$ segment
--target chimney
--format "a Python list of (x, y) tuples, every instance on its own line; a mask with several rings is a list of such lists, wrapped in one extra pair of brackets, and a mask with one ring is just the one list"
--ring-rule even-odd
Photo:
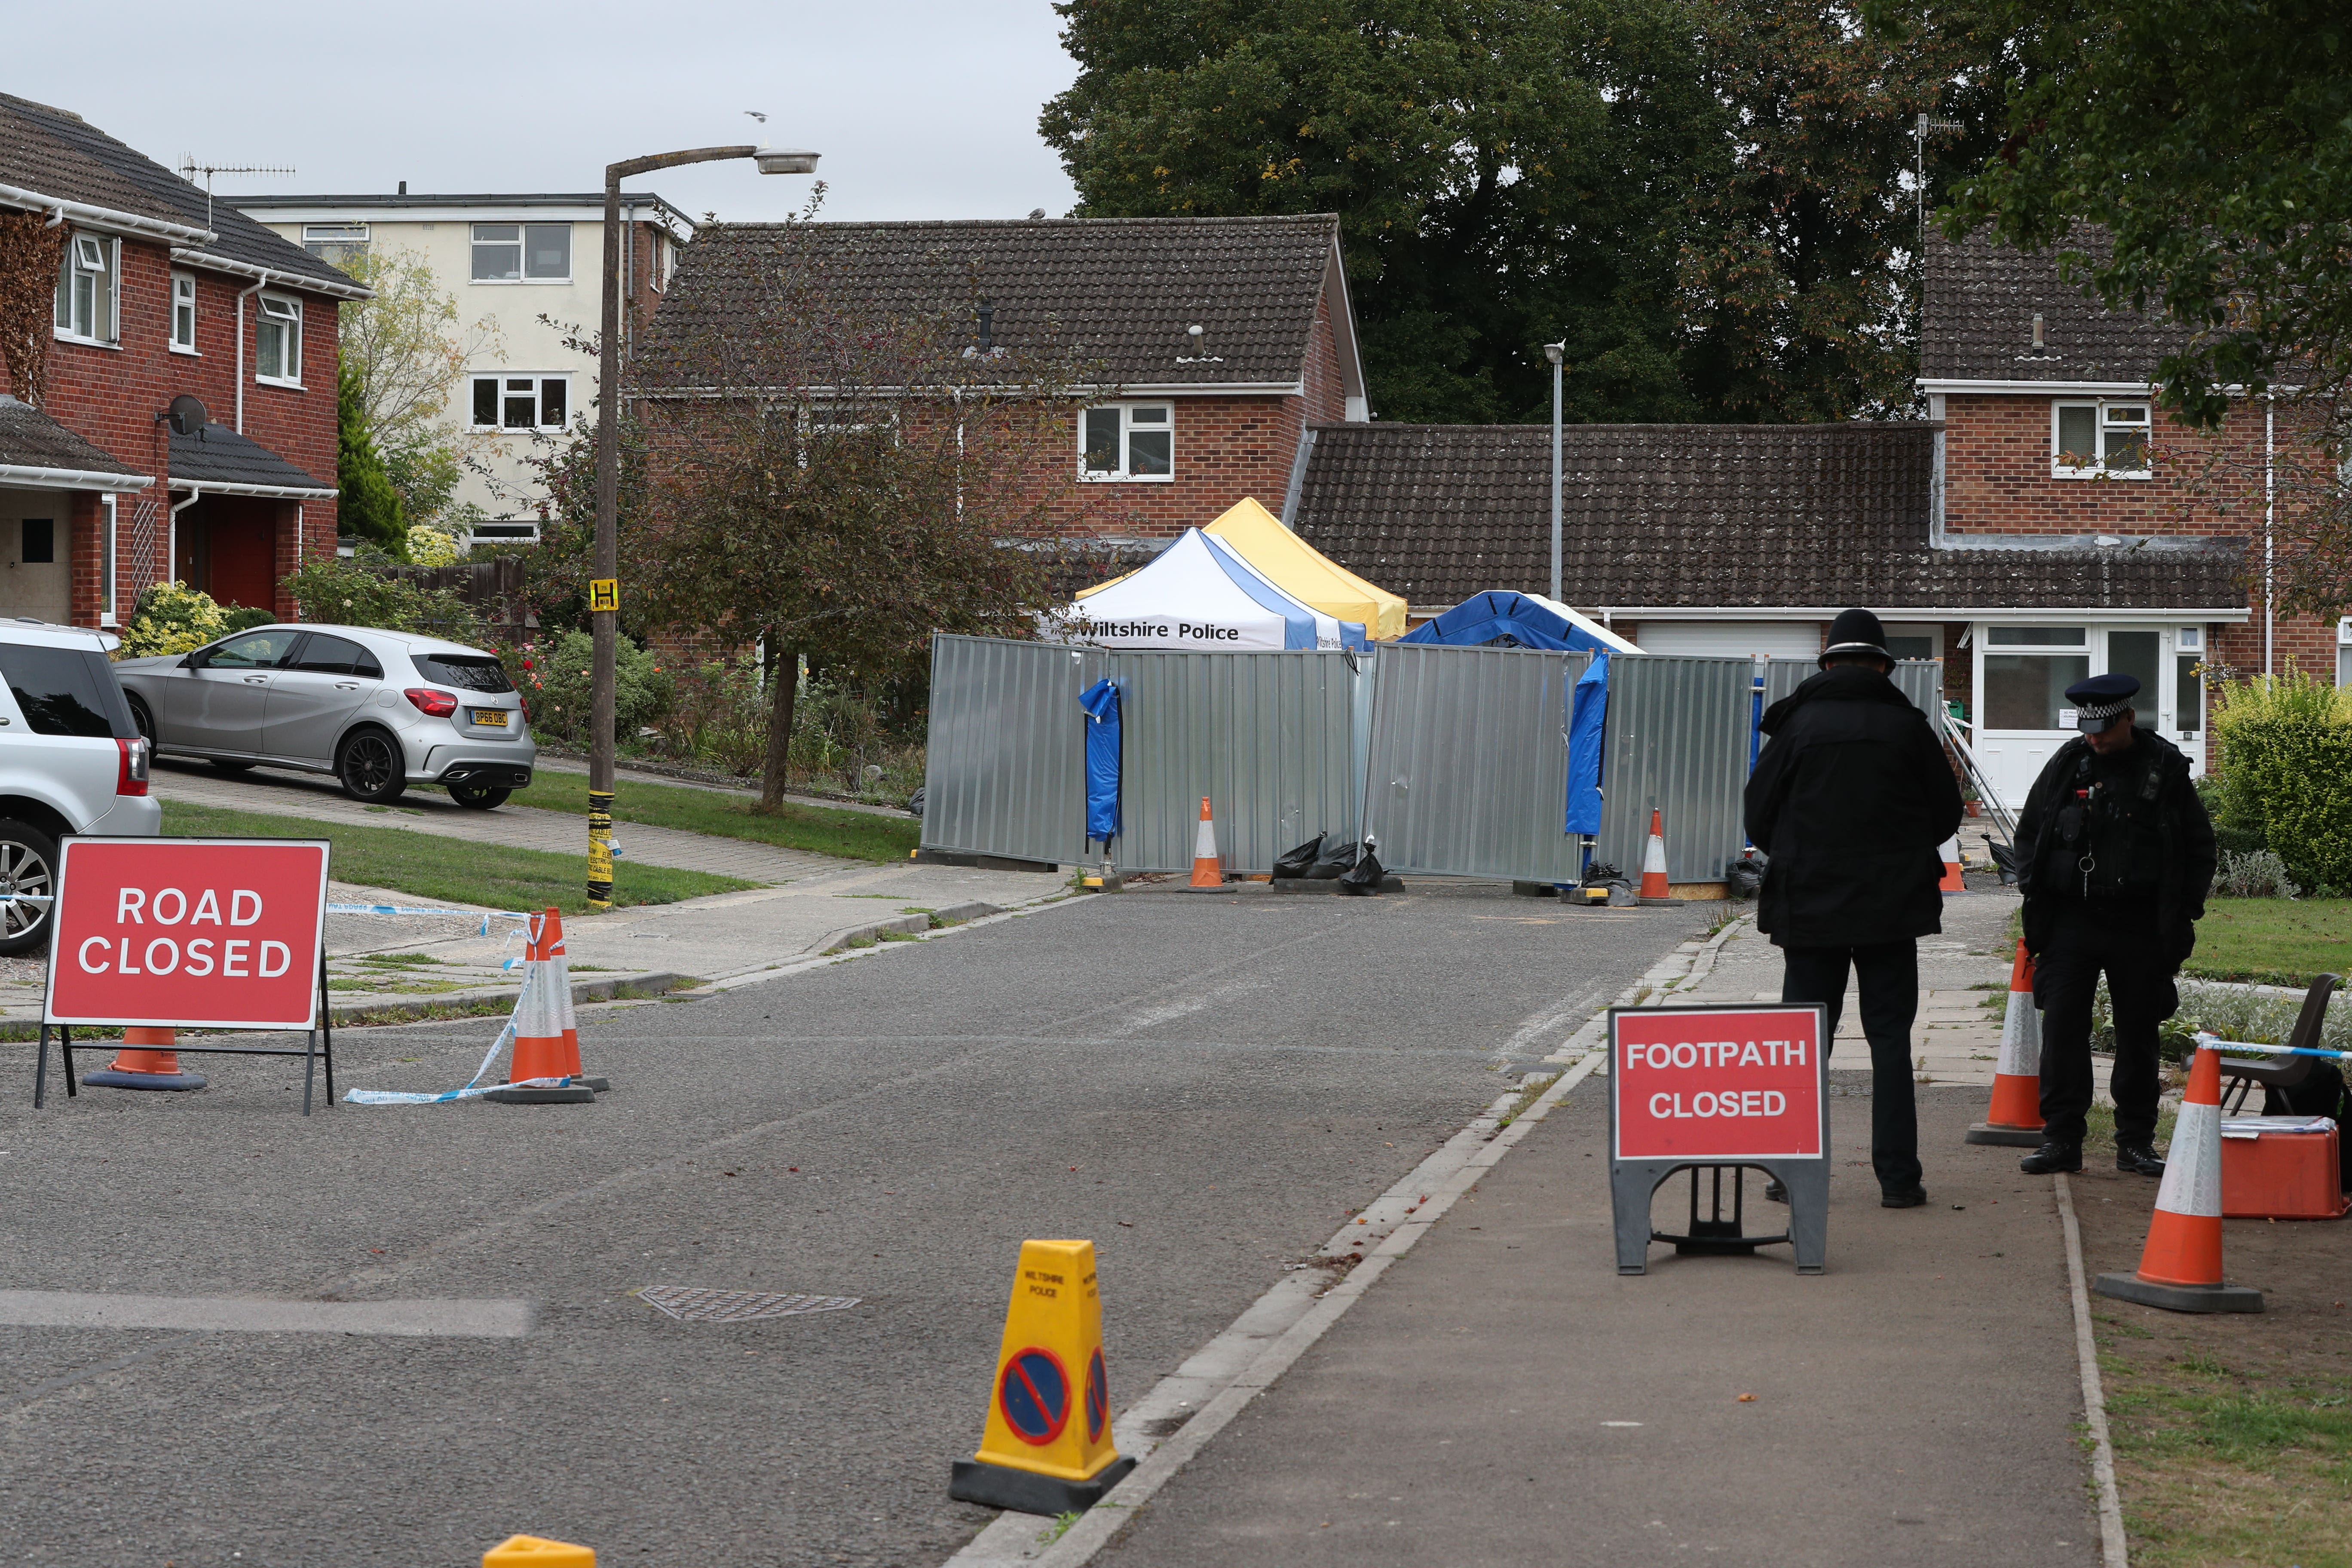
[(2041, 313), (2034, 313), (2032, 318), (2032, 347), (2037, 353), (2042, 352), (2045, 346), (2044, 318)]
[(983, 354), (992, 351), (992, 324), (993, 310), (992, 300), (984, 298), (979, 301), (978, 311), (979, 333), (979, 347)]
[(407, 194), (407, 183), (404, 179), (398, 182), (398, 195), (404, 197)]

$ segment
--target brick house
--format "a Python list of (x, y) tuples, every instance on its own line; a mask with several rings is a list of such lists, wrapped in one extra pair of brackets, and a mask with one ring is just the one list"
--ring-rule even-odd
[[(2141, 711), (2202, 764), (2207, 673), (2336, 666), (2334, 624), (2267, 618), (2246, 568), (2248, 538), (2261, 530), (2264, 411), (2240, 409), (2211, 442), (2172, 428), (2152, 401), (2149, 376), (2171, 341), (2163, 321), (2109, 314), (2058, 278), (2054, 260), (1991, 246), (1930, 241), (1921, 353), (1929, 420), (1819, 426), (1570, 426), (1563, 438), (1563, 595), (1656, 653), (1813, 655), (1834, 612), (1853, 603), (1879, 609), (1901, 655), (1945, 659), (1947, 698), (1961, 703), (1995, 788), (2019, 801), (2043, 761), (2069, 734), (2063, 689), (2084, 675), (2121, 669), (2142, 679)], [(1373, 426), (1313, 429), (1297, 497), (1285, 521), (1348, 568), (1405, 595), (1420, 617), (1485, 588), (1545, 589), (1549, 562), (1549, 430), (1540, 426)], [(2201, 460), (2218, 445), (2228, 464), (2209, 471)]]
[[(205, 193), (68, 111), (0, 94), (0, 244), (16, 247), (62, 231), (48, 334), (0, 362), (0, 610), (62, 624), (115, 626), (147, 585), (175, 576), (226, 603), (295, 614), (278, 583), (304, 560), (335, 551), (338, 302), (369, 296), (331, 266), (229, 208), (209, 209)], [(26, 352), (40, 354), (38, 396), (10, 380), (7, 365)], [(167, 412), (182, 395), (200, 400), (209, 418), (176, 429)]]
[(856, 298), (931, 309), (984, 299), (990, 346), (1029, 347), (1053, 336), (1097, 366), (1097, 384), (1083, 388), (1070, 449), (1053, 473), (1039, 473), (1040, 494), (1061, 489), (1049, 527), (1061, 536), (1097, 539), (1145, 557), (1188, 527), (1206, 523), (1246, 495), (1277, 510), (1297, 487), (1308, 428), (1370, 419), (1335, 217), (1317, 216), (814, 224), (784, 226), (714, 224), (700, 229), (648, 331), (647, 357), (748, 323), (747, 287), (787, 255), (815, 258)]

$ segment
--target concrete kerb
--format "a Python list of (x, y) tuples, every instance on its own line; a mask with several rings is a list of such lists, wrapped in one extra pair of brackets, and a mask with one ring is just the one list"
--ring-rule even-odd
[(2092, 1440), (2092, 1468), (2101, 1528), (2103, 1568), (2128, 1568), (2127, 1539), (2122, 1519), (2110, 1434), (2086, 1289), (2086, 1271), (2082, 1254), (2079, 1225), (2066, 1173), (2059, 1173), (2054, 1179), (2054, 1199), (2064, 1237), (2070, 1293), (2087, 1431)]
[[(1331, 1237), (1315, 1255), (1339, 1268), (1355, 1253), (1363, 1256), (1339, 1281), (1318, 1290), (1320, 1266), (1305, 1263), (1264, 1293), (1224, 1331), (1116, 1418), (1112, 1431), (1119, 1453), (1139, 1459), (1136, 1470), (1055, 1540), (1050, 1517), (1005, 1512), (948, 1561), (948, 1568), (1078, 1568), (1112, 1542), (1137, 1511), (1249, 1403), (1320, 1339), (1371, 1286), (1574, 1089), (1603, 1066), (1604, 1053), (1594, 1045), (1606, 1026), (1607, 1006), (1594, 1013), (1546, 1063), (1566, 1065), (1550, 1085), (1514, 1118), (1510, 1110), (1525, 1089), (1507, 1092)], [(1646, 989), (1653, 994), (1685, 981), (1704, 954), (1708, 968), (1737, 921), (1706, 942), (1685, 942), (1608, 1005), (1628, 1005)]]

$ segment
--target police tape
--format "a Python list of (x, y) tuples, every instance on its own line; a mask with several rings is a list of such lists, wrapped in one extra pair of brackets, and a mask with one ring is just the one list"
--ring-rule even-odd
[(2200, 1048), (2225, 1049), (2234, 1051), (2247, 1051), (2273, 1055), (2286, 1055), (2340, 1060), (2352, 1060), (2352, 1052), (2314, 1047), (2288, 1047), (2258, 1043), (2230, 1041), (2200, 1030), (2195, 1037)]
[(524, 911), (464, 910), (396, 906), (392, 905), (330, 902), (323, 906), (326, 912), (340, 914), (368, 914), (383, 916), (459, 916), (480, 921), (480, 935), (488, 935), (491, 920), (503, 919), (529, 920), (530, 915)]
[(566, 1087), (571, 1081), (568, 1078), (527, 1079), (516, 1084), (482, 1082), (501, 1053), (515, 1038), (518, 1018), (545, 971), (541, 969), (528, 973), (514, 1009), (467, 1084), (458, 1089), (436, 1093), (351, 1089), (344, 1097), (346, 1102), (357, 1104), (400, 1105), (442, 1103), (482, 1096), (500, 1089), (518, 1087), (546, 1088)]

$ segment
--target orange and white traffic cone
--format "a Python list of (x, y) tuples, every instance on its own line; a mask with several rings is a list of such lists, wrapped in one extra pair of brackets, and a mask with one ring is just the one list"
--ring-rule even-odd
[(1202, 798), (1190, 886), (1193, 888), (1218, 888), (1223, 885), (1223, 871), (1216, 842), (1209, 797)]
[(542, 941), (542, 951), (549, 968), (552, 998), (573, 1079), (602, 1092), (611, 1088), (608, 1079), (583, 1075), (581, 1050), (560, 910), (551, 907), (546, 912), (547, 934)]
[(2176, 1122), (2166, 1167), (2137, 1272), (2100, 1274), (2093, 1288), (2103, 1295), (2169, 1310), (2194, 1312), (2261, 1312), (2265, 1305), (2259, 1290), (2224, 1283), (2222, 1265), (2221, 1166), (2219, 1049), (2200, 1044), (2194, 1056), (2189, 1086)]
[(124, 1046), (109, 1068), (83, 1075), (79, 1081), (84, 1087), (110, 1087), (146, 1090), (186, 1091), (205, 1088), (206, 1080), (202, 1075), (182, 1070), (175, 1049), (176, 1033), (173, 1027), (125, 1026)]
[(1967, 1143), (2023, 1147), (2037, 1147), (2042, 1140), (2043, 1119), (2039, 1107), (2039, 1076), (2041, 1054), (2041, 1019), (2032, 996), (2034, 964), (2021, 938), (2017, 944), (1988, 1121), (1974, 1125), (1964, 1137)]
[(561, 931), (551, 924), (555, 910), (530, 919), (523, 986), (512, 1017), (514, 1037), (508, 1084), (483, 1097), (501, 1103), (568, 1103), (593, 1100), (594, 1089), (582, 1081), (575, 1034), (567, 1041), (564, 1026), (569, 999), (568, 981), (563, 984), (559, 996), (556, 964), (549, 958), (550, 938)]
[(1958, 841), (1956, 836), (1946, 840), (1939, 849), (1943, 870), (1938, 890), (1943, 893), (1963, 893), (1967, 891)]
[(1651, 828), (1645, 850), (1639, 895), (1643, 903), (1680, 904), (1683, 900), (1673, 898), (1668, 875), (1661, 810), (1654, 806)]

